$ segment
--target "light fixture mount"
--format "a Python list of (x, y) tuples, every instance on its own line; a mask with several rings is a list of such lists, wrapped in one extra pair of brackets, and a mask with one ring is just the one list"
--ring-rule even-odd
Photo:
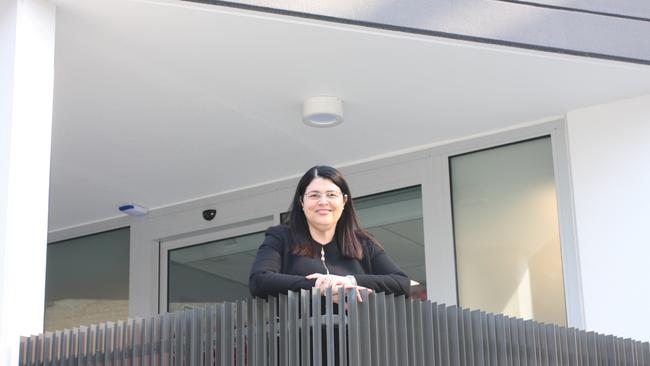
[(330, 127), (335, 126), (343, 122), (343, 104), (342, 100), (336, 97), (328, 96), (317, 96), (306, 99), (303, 104), (303, 122), (308, 125), (314, 127)]

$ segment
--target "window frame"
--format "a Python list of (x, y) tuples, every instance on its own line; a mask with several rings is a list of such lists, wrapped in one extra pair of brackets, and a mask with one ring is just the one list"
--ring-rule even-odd
[[(441, 147), (437, 156), (439, 163), (434, 169), (439, 169), (440, 174), (439, 179), (444, 180), (439, 185), (447, 187), (439, 193), (438, 199), (444, 202), (446, 219), (438, 221), (438, 225), (445, 225), (447, 239), (453, 241), (451, 248), (455, 253), (453, 237), (451, 182), (449, 159), (455, 156), (538, 138), (550, 135), (553, 159), (553, 167), (557, 200), (560, 238), (566, 307), (567, 326), (584, 330), (585, 324), (579, 256), (576, 236), (575, 213), (570, 170), (570, 165), (566, 129), (566, 122), (562, 119), (553, 119), (547, 122), (469, 139)], [(454, 268), (456, 260), (454, 252)]]

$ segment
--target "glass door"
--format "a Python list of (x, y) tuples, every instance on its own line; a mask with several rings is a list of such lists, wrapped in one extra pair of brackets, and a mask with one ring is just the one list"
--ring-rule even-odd
[(249, 272), (258, 249), (264, 238), (264, 230), (273, 224), (272, 215), (251, 224), (236, 225), (207, 234), (197, 235), (181, 239), (160, 242), (161, 253), (160, 298), (160, 312), (175, 311), (188, 307), (202, 306), (207, 303), (241, 300), (250, 297), (248, 286)]
[(426, 273), (426, 268), (424, 250), (424, 239), (422, 209), (422, 195), (420, 186), (415, 186), (358, 198), (354, 202), (362, 226), (374, 236), (391, 258), (411, 279), (411, 298), (427, 300)]
[(470, 308), (567, 326), (562, 257), (559, 229), (558, 212), (551, 142), (550, 136), (450, 157), (449, 162), (452, 193), (453, 218), (459, 305)]

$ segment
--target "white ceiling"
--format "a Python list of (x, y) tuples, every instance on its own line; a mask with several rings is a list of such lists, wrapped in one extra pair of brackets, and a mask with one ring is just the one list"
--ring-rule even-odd
[[(80, 0), (58, 0), (50, 207), (50, 231), (119, 216), (116, 206), (127, 201), (153, 208), (297, 174), (318, 162), (336, 165), (565, 113), (569, 110), (650, 92), (650, 67), (443, 39), (178, 1)], [(330, 129), (313, 129), (300, 123), (301, 101), (313, 95), (335, 95), (345, 100), (345, 123)]]

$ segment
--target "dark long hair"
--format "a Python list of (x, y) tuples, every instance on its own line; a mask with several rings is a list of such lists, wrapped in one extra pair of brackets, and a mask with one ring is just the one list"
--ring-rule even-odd
[(302, 256), (315, 256), (320, 249), (320, 245), (311, 236), (307, 220), (302, 209), (301, 201), (307, 187), (317, 177), (329, 180), (340, 188), (343, 194), (347, 197), (342, 214), (336, 225), (335, 236), (341, 252), (344, 256), (361, 260), (363, 256), (362, 241), (368, 240), (375, 245), (379, 245), (371, 234), (361, 228), (353, 203), (352, 196), (347, 182), (338, 170), (329, 166), (314, 166), (303, 175), (298, 184), (292, 202), (288, 218), (285, 222), (289, 226), (292, 239), (294, 244), (293, 253)]

